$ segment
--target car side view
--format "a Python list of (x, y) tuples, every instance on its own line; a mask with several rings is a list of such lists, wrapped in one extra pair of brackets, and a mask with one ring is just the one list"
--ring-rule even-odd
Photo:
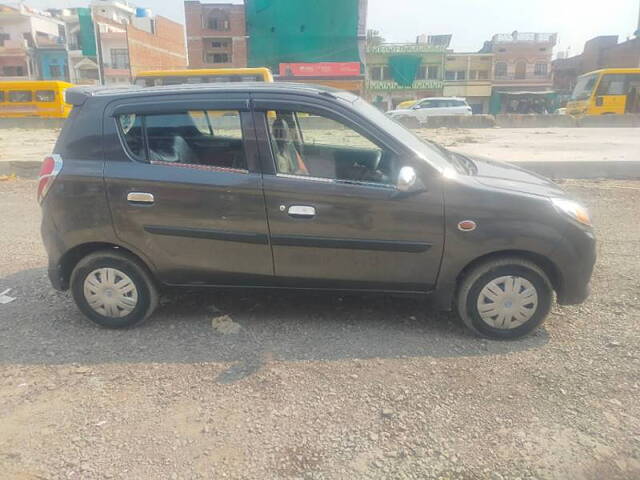
[(95, 323), (112, 328), (129, 327), (149, 317), (157, 306), (159, 293), (173, 287), (275, 288), (430, 295), (436, 308), (457, 311), (464, 323), (477, 334), (497, 338), (516, 338), (533, 331), (548, 316), (555, 294), (560, 305), (584, 302), (595, 260), (595, 240), (588, 212), (548, 179), (506, 164), (461, 155), (422, 140), (354, 94), (320, 87), (281, 83), (236, 83), (212, 85), (187, 85), (129, 89), (79, 88), (67, 90), (67, 101), (74, 106), (51, 155), (43, 161), (37, 196), (43, 210), (42, 235), (49, 258), (49, 277), (56, 290), (70, 290), (80, 310)]
[(433, 116), (438, 116), (457, 115), (468, 116), (472, 115), (472, 109), (464, 98), (448, 97), (434, 97), (421, 99), (409, 105), (408, 108), (400, 108), (386, 112), (388, 116), (408, 127), (418, 127), (428, 122), (428, 117)]

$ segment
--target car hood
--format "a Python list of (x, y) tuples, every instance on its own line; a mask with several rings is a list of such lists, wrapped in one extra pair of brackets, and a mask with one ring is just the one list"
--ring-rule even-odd
[(480, 183), (486, 186), (523, 193), (548, 197), (562, 197), (566, 196), (565, 192), (557, 185), (547, 178), (514, 165), (474, 156), (468, 156), (476, 166), (475, 179)]

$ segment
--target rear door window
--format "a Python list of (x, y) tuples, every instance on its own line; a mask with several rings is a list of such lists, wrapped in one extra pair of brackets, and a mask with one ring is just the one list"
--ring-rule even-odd
[(247, 170), (247, 165), (239, 111), (204, 110), (177, 112), (176, 113), (143, 115), (127, 114), (118, 116), (118, 121), (120, 133), (130, 153), (134, 158), (157, 164), (169, 164)]
[(15, 103), (28, 102), (32, 102), (32, 92), (28, 90), (16, 90), (12, 91), (9, 91), (9, 102)]

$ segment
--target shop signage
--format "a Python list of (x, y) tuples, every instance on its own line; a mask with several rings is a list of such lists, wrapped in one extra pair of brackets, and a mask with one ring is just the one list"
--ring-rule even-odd
[(361, 68), (359, 62), (320, 62), (318, 63), (281, 63), (279, 66), (279, 72), (281, 76), (288, 77), (304, 77), (308, 76), (337, 77), (356, 77), (361, 75)]

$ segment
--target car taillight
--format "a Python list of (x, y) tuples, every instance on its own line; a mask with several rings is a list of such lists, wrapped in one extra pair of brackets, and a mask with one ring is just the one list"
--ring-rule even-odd
[(63, 163), (62, 158), (58, 155), (52, 155), (46, 157), (44, 160), (40, 170), (37, 189), (37, 199), (39, 204), (41, 204), (59, 172), (61, 171)]

